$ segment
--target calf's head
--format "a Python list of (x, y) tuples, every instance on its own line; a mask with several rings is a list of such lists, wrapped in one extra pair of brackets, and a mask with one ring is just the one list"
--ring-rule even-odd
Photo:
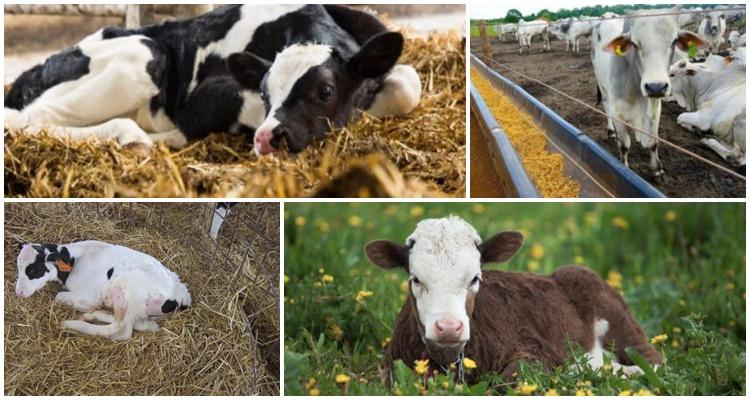
[(463, 347), (470, 338), (470, 323), (474, 308), (474, 302), (482, 281), (482, 263), (504, 262), (510, 259), (522, 245), (523, 237), (519, 232), (502, 232), (483, 242), (473, 227), (458, 217), (449, 217), (440, 219), (429, 219), (421, 221), (412, 235), (407, 238), (405, 246), (386, 240), (379, 240), (368, 243), (365, 249), (367, 257), (377, 266), (387, 269), (397, 267), (405, 268), (409, 275), (409, 299), (416, 311), (418, 329), (433, 359), (444, 364), (452, 362), (458, 357)]
[(713, 36), (718, 34), (726, 25), (725, 19), (726, 17), (724, 11), (711, 11), (703, 14), (703, 21), (705, 21), (704, 30), (702, 34), (709, 36)]
[(639, 87), (643, 96), (658, 98), (668, 96), (671, 91), (671, 84), (668, 74), (675, 47), (687, 52), (692, 46), (699, 47), (704, 45), (704, 41), (697, 35), (688, 31), (680, 30), (676, 17), (672, 15), (655, 15), (649, 16), (646, 11), (629, 14), (625, 22), (624, 33), (604, 45), (603, 50), (610, 52), (622, 57), (626, 57), (631, 68), (635, 68), (640, 76)]
[(227, 59), (229, 69), (240, 84), (251, 89), (260, 88), (266, 108), (266, 119), (255, 131), (254, 146), (256, 153), (260, 155), (277, 152), (283, 140), (291, 152), (300, 152), (315, 139), (323, 138), (332, 127), (341, 127), (347, 123), (353, 110), (354, 95), (365, 80), (383, 76), (394, 66), (401, 54), (404, 40), (400, 33), (388, 32), (371, 37), (353, 56), (347, 57), (342, 50), (328, 45), (316, 44), (299, 44), (290, 46), (278, 54), (272, 63), (248, 52), (234, 54)]
[(71, 257), (67, 248), (63, 247), (59, 248), (55, 245), (35, 244), (23, 244), (19, 245), (20, 251), (17, 260), (18, 277), (16, 283), (15, 291), (17, 296), (22, 297), (28, 297), (43, 287), (49, 282), (67, 278), (74, 263), (75, 259)]

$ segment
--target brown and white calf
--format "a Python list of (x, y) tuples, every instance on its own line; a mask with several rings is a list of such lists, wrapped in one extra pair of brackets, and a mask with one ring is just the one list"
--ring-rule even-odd
[(430, 367), (444, 369), (466, 357), (476, 360), (479, 370), (467, 379), (489, 372), (496, 372), (510, 381), (522, 362), (541, 362), (547, 369), (562, 364), (568, 355), (571, 342), (587, 352), (588, 362), (594, 369), (604, 365), (604, 353), (612, 353), (612, 370), (621, 370), (628, 375), (642, 372), (625, 353), (625, 348), (632, 347), (654, 366), (662, 363), (661, 356), (650, 344), (647, 336), (629, 311), (621, 295), (590, 270), (580, 266), (563, 267), (548, 276), (483, 269), (483, 264), (509, 261), (522, 246), (523, 236), (517, 232), (503, 232), (483, 241), (473, 227), (458, 217), (452, 217), (422, 220), (404, 246), (387, 240), (372, 241), (366, 245), (366, 257), (381, 268), (403, 268), (409, 273), (409, 296), (397, 318), (393, 334), (384, 359), (383, 377), (388, 385), (392, 382), (391, 366), (394, 360), (402, 359), (407, 365), (414, 365), (416, 360), (430, 359)]

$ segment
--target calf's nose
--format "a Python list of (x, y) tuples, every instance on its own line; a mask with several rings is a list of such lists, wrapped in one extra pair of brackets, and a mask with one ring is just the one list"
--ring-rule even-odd
[(458, 342), (464, 329), (464, 323), (454, 318), (447, 317), (435, 322), (435, 327), (436, 335), (439, 342)]
[(656, 83), (647, 83), (644, 85), (646, 93), (650, 97), (664, 97), (667, 93), (668, 87), (667, 83), (658, 82)]
[(255, 132), (254, 142), (254, 146), (257, 154), (262, 156), (268, 154), (277, 152), (277, 149), (273, 146), (272, 142), (274, 138), (273, 130), (259, 130)]

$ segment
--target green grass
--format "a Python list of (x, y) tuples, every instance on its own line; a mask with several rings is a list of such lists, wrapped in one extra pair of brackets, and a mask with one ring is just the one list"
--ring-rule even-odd
[[(479, 38), (480, 34), (479, 28), (478, 24), (471, 24), (470, 27), (470, 38)], [(497, 37), (497, 34), (494, 28), (494, 25), (487, 25), (487, 32), (488, 36), (493, 37)]]
[[(312, 393), (331, 394), (512, 394), (524, 388), (540, 394), (554, 388), (559, 394), (589, 393), (607, 395), (646, 390), (655, 393), (676, 395), (745, 394), (745, 208), (743, 203), (618, 204), (614, 203), (540, 204), (520, 203), (478, 204), (444, 203), (413, 204), (403, 203), (313, 204), (287, 203), (285, 217), (285, 393), (291, 395)], [(634, 315), (650, 337), (665, 334), (669, 337), (658, 347), (665, 357), (667, 366), (631, 379), (607, 373), (601, 374), (577, 364), (581, 354), (573, 352), (569, 362), (548, 373), (535, 365), (524, 365), (516, 383), (505, 383), (495, 376), (482, 376), (474, 387), (454, 383), (451, 377), (442, 376), (430, 381), (426, 390), (410, 366), (396, 366), (397, 385), (389, 392), (377, 377), (384, 346), (406, 294), (404, 271), (384, 271), (368, 263), (363, 254), (363, 246), (369, 240), (384, 238), (402, 242), (421, 218), (460, 215), (475, 226), (483, 238), (502, 230), (520, 230), (527, 239), (519, 254), (508, 264), (487, 267), (550, 273), (563, 264), (581, 263), (589, 266), (614, 285), (620, 287)], [(334, 382), (340, 373), (351, 379), (344, 385)], [(356, 299), (361, 291), (372, 291), (373, 296)]]

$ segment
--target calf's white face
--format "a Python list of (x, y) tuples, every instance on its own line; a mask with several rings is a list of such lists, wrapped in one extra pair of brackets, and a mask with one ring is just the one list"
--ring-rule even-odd
[[(44, 245), (38, 244), (25, 244), (20, 246), (21, 251), (18, 256), (17, 261), (18, 276), (15, 289), (17, 297), (29, 297), (38, 290), (45, 286), (47, 282), (57, 280), (58, 272), (56, 263), (61, 257), (61, 253), (58, 253), (57, 246)], [(63, 248), (64, 253), (69, 261), (70, 259), (67, 249)], [(72, 265), (72, 260), (67, 262)]]
[(603, 49), (632, 61), (632, 65), (640, 75), (640, 89), (643, 96), (657, 98), (668, 96), (671, 90), (671, 84), (668, 74), (675, 46), (684, 51), (688, 51), (691, 46), (701, 47), (705, 42), (692, 32), (680, 30), (675, 16), (645, 16), (641, 13), (637, 13), (630, 19), (626, 20), (625, 33), (615, 38), (605, 45)]
[(475, 297), (480, 289), (482, 277), (481, 267), (483, 263), (508, 261), (522, 245), (522, 234), (515, 232), (503, 232), (482, 243), (474, 227), (457, 217), (452, 216), (447, 218), (422, 220), (413, 234), (408, 237), (406, 245), (401, 245), (385, 240), (372, 241), (366, 245), (366, 254), (373, 263), (383, 268), (404, 267), (409, 274), (410, 300), (414, 302), (418, 316), (420, 332), (429, 348), (452, 349), (454, 358), (470, 338), (470, 321), (474, 306)]

